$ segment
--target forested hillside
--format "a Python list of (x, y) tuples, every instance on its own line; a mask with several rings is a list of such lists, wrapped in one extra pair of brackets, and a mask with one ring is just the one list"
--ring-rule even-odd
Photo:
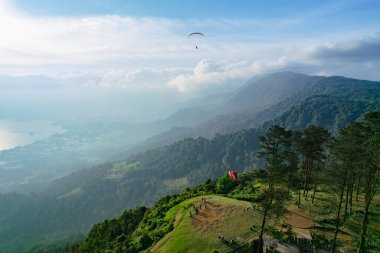
[(152, 150), (133, 156), (129, 160), (112, 164), (105, 164), (96, 168), (75, 173), (67, 177), (55, 181), (44, 195), (31, 196), (3, 194), (0, 199), (2, 205), (9, 208), (0, 210), (1, 220), (1, 232), (10, 235), (23, 230), (23, 237), (10, 237), (5, 241), (1, 242), (0, 246), (8, 252), (16, 252), (20, 250), (20, 239), (29, 242), (44, 240), (45, 235), (52, 240), (76, 233), (85, 232), (89, 226), (103, 219), (117, 215), (123, 210), (139, 205), (150, 205), (166, 194), (177, 192), (183, 188), (203, 182), (209, 178), (217, 178), (224, 174), (227, 169), (233, 167), (240, 172), (253, 164), (255, 151), (258, 147), (258, 130), (252, 129), (241, 131), (235, 134), (218, 136), (210, 141), (204, 138), (186, 139), (173, 144)]
[[(297, 124), (301, 127), (311, 123), (307, 118), (303, 119), (304, 123), (300, 124), (299, 119), (294, 119), (296, 111), (303, 116), (313, 120), (313, 124), (324, 126), (335, 131), (349, 122), (358, 119), (361, 113), (380, 109), (380, 82), (360, 80), (337, 76), (328, 77), (314, 76), (309, 76), (291, 72), (280, 72), (266, 75), (248, 82), (217, 110), (213, 117), (196, 126), (178, 129), (176, 128), (150, 138), (137, 146), (137, 150), (143, 150), (149, 147), (155, 147), (188, 137), (196, 138), (200, 136), (212, 138), (217, 134), (226, 134), (249, 128), (259, 128), (264, 123), (279, 118), (283, 122), (290, 125)], [(330, 109), (324, 104), (323, 114), (329, 117), (328, 119), (317, 116), (320, 112), (317, 104), (322, 105), (325, 99), (331, 106), (331, 112), (325, 112)], [(318, 103), (316, 97), (322, 98)], [(289, 117), (288, 123), (284, 122)], [(259, 102), (264, 102), (259, 106)], [(293, 115), (289, 115), (292, 111)]]
[(333, 132), (336, 132), (351, 122), (360, 119), (364, 113), (376, 110), (380, 110), (380, 102), (375, 99), (369, 99), (371, 94), (367, 94), (367, 99), (353, 100), (355, 99), (341, 97), (322, 95), (310, 97), (301, 103), (293, 107), (275, 119), (264, 124), (265, 129), (272, 124), (278, 124), (287, 128), (294, 129), (303, 129), (313, 124), (326, 128)]
[[(298, 239), (299, 227), (292, 228), (294, 216), (301, 212), (304, 219), (309, 220), (310, 226), (301, 228), (311, 234), (311, 242), (314, 249), (334, 252), (338, 250), (363, 252), (376, 252), (380, 250), (378, 242), (380, 238), (379, 221), (377, 214), (380, 209), (380, 200), (378, 191), (380, 176), (380, 112), (367, 113), (362, 122), (353, 122), (341, 130), (336, 138), (331, 138), (330, 133), (323, 128), (312, 125), (301, 132), (287, 130), (276, 125), (270, 127), (266, 134), (260, 137), (260, 150), (255, 154), (266, 159), (265, 171), (255, 170), (239, 176), (239, 180), (235, 181), (227, 175), (214, 181), (209, 180), (204, 184), (192, 189), (186, 189), (180, 194), (164, 197), (150, 209), (138, 209), (126, 211), (118, 219), (108, 220), (94, 226), (83, 243), (67, 248), (67, 252), (106, 252), (110, 249), (114, 252), (165, 252), (159, 248), (172, 248), (176, 250), (180, 247), (189, 250), (199, 246), (201, 239), (187, 238), (186, 234), (193, 233), (195, 237), (201, 232), (204, 242), (198, 252), (211, 252), (212, 248), (205, 241), (215, 241), (212, 246), (229, 251), (244, 247), (259, 252), (256, 247), (262, 247), (264, 234), (277, 239), (279, 243), (285, 243), (303, 247)], [(215, 236), (222, 228), (214, 231), (212, 226), (208, 226), (208, 230), (196, 230), (200, 223), (213, 222), (217, 225), (215, 220), (202, 221), (195, 217), (202, 209), (203, 198), (193, 198), (201, 195), (209, 200), (204, 208), (222, 208), (221, 202), (211, 193), (251, 201), (255, 211), (245, 218), (245, 223), (250, 223), (254, 226), (245, 228), (249, 237), (233, 243), (216, 241)], [(230, 223), (228, 230), (235, 230), (238, 221), (235, 215), (227, 215), (233, 211), (230, 206), (228, 210), (221, 209), (223, 219), (233, 219), (236, 223)], [(243, 203), (242, 216), (251, 208), (249, 203)], [(181, 226), (181, 232), (178, 227), (187, 219), (193, 222)], [(249, 240), (258, 242), (249, 245)], [(177, 240), (175, 236), (183, 236)]]
[[(200, 137), (183, 139), (172, 144), (148, 150), (128, 157), (118, 162), (104, 164), (97, 167), (77, 172), (71, 175), (55, 181), (43, 194), (24, 195), (12, 194), (0, 194), (0, 206), (8, 208), (0, 208), (0, 233), (7, 239), (0, 241), (0, 251), (17, 252), (28, 249), (39, 242), (48, 243), (83, 234), (96, 222), (119, 215), (123, 210), (143, 205), (148, 206), (152, 204), (164, 195), (176, 193), (187, 187), (220, 177), (230, 168), (240, 172), (263, 163), (256, 155), (259, 146), (259, 136), (263, 135), (272, 124), (278, 124), (289, 129), (303, 129), (312, 124), (325, 127), (330, 131), (335, 131), (350, 122), (361, 118), (364, 113), (371, 110), (380, 109), (379, 83), (348, 79), (348, 89), (344, 85), (345, 78), (317, 78), (317, 83), (327, 80), (329, 89), (324, 88), (322, 92), (330, 94), (314, 96), (305, 100), (301, 94), (307, 90), (302, 88), (299, 94), (290, 95), (281, 102), (259, 113), (252, 114), (262, 121), (271, 120), (262, 127), (241, 129), (256, 121), (245, 114), (231, 114), (231, 118), (226, 117), (224, 123), (207, 125), (209, 133), (216, 131), (226, 132), (229, 134), (218, 134), (211, 138)], [(230, 122), (236, 122), (237, 118), (241, 118), (243, 123), (231, 128)], [(306, 87), (319, 92), (310, 82)], [(338, 79), (337, 85), (329, 82)], [(232, 134), (231, 129), (240, 129)], [(180, 138), (182, 131), (175, 137)], [(342, 90), (342, 96), (338, 95)], [(273, 119), (273, 115), (279, 115)]]

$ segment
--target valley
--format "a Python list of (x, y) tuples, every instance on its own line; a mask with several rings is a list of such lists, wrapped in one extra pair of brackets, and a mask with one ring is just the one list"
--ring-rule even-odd
[[(48, 245), (64, 238), (82, 238), (93, 224), (118, 215), (124, 210), (138, 206), (151, 206), (163, 196), (180, 192), (185, 188), (204, 183), (207, 178), (213, 180), (220, 177), (230, 168), (234, 168), (240, 173), (254, 168), (261, 167), (265, 164), (263, 160), (257, 158), (257, 153), (260, 148), (259, 137), (264, 135), (272, 125), (279, 124), (289, 129), (301, 130), (314, 125), (325, 127), (335, 134), (349, 123), (361, 119), (366, 112), (380, 109), (380, 103), (373, 99), (375, 94), (380, 94), (379, 82), (358, 81), (347, 94), (344, 86), (331, 84), (330, 90), (335, 94), (344, 93), (343, 97), (335, 97), (328, 95), (311, 95), (300, 101), (298, 95), (285, 96), (275, 105), (253, 115), (251, 119), (238, 110), (232, 119), (225, 117), (224, 134), (211, 134), (210, 130), (223, 133), (219, 120), (222, 115), (206, 120), (195, 127), (186, 126), (191, 132), (182, 133), (171, 139), (160, 135), (139, 143), (138, 138), (134, 137), (135, 146), (130, 146), (129, 150), (116, 154), (121, 147), (127, 148), (126, 144), (130, 139), (124, 139), (123, 122), (114, 125), (114, 130), (110, 131), (109, 124), (94, 124), (92, 128), (86, 123), (76, 126), (65, 125), (66, 132), (27, 146), (13, 150), (8, 153), (9, 157), (13, 154), (17, 157), (40, 157), (40, 163), (24, 164), (26, 168), (39, 167), (38, 176), (30, 181), (38, 183), (44, 182), (43, 174), (47, 178), (44, 185), (38, 184), (40, 192), (36, 195), (6, 193), (1, 195), (0, 202), (9, 209), (2, 211), (2, 233), (11, 234), (15, 231), (22, 229), (28, 242), (25, 246), (25, 251), (33, 245)], [(170, 125), (160, 121), (135, 129), (131, 134), (150, 129), (157, 131), (173, 126), (181, 126), (186, 114), (173, 114), (181, 117), (177, 122), (174, 116), (170, 118)], [(10, 252), (17, 252), (20, 248), (19, 240), (15, 239), (0, 242), (0, 246)], [(53, 167), (58, 169), (65, 168), (65, 174), (72, 165), (73, 174), (51, 177)], [(241, 124), (236, 128), (229, 124), (238, 118), (245, 119), (247, 123)], [(57, 156), (65, 158), (60, 166), (54, 161)], [(42, 223), (24, 229), (24, 224), (34, 224), (38, 219)], [(275, 73), (275, 75), (293, 76), (293, 73)], [(309, 90), (318, 90), (318, 86), (310, 86)], [(259, 127), (245, 129), (252, 124)], [(256, 86), (260, 79), (250, 85)], [(300, 74), (295, 74), (295, 83)], [(49, 166), (49, 156), (53, 165)], [(207, 124), (208, 128), (198, 127)], [(42, 164), (49, 169), (43, 170)], [(160, 140), (156, 144), (151, 140)], [(51, 225), (46, 228), (46, 221)], [(316, 83), (323, 79), (318, 77)], [(37, 175), (30, 172), (31, 177)], [(250, 110), (247, 106), (244, 111)], [(84, 167), (88, 169), (77, 170)], [(107, 163), (101, 161), (111, 161)]]

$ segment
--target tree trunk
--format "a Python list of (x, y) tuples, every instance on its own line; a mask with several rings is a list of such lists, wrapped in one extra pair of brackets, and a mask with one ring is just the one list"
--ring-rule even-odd
[(305, 199), (307, 199), (307, 195), (310, 181), (310, 173), (311, 169), (310, 160), (311, 159), (307, 158), (305, 168), (304, 174), (305, 178), (304, 183), (304, 188), (303, 197), (304, 195)]
[(343, 219), (343, 223), (345, 223), (347, 218), (348, 202), (349, 195), (349, 191), (350, 185), (348, 184), (346, 188), (346, 193), (345, 202), (345, 206)]
[(363, 253), (365, 252), (366, 242), (366, 232), (369, 221), (368, 222), (369, 208), (372, 200), (375, 194), (377, 188), (377, 184), (379, 176), (380, 170), (376, 166), (374, 170), (368, 172), (368, 175), (366, 180), (365, 195), (365, 202), (364, 215), (362, 225), (359, 247), (357, 252), (359, 253)]
[(304, 173), (304, 183), (303, 196), (305, 196), (307, 187), (307, 182), (308, 180), (307, 169), (308, 171), (307, 166), (308, 166), (307, 163), (305, 169), (303, 173)]
[(314, 178), (315, 183), (314, 184), (314, 188), (312, 198), (312, 204), (314, 204), (315, 194), (316, 194), (317, 182), (318, 175), (319, 173), (318, 174), (320, 167), (320, 162), (318, 161), (317, 171), (316, 172)]
[(367, 202), (365, 206), (364, 213), (363, 221), (361, 231), (360, 237), (360, 241), (357, 253), (363, 253), (365, 252), (366, 236), (366, 232), (368, 224), (368, 215), (369, 203), (371, 202)]
[(345, 175), (343, 179), (340, 194), (340, 198), (338, 208), (337, 216), (336, 220), (335, 229), (334, 238), (332, 243), (331, 252), (333, 253), (335, 252), (336, 244), (337, 235), (339, 230), (340, 222), (340, 216), (341, 208), (343, 200), (344, 192), (346, 181), (347, 176), (345, 172)]
[(305, 200), (307, 200), (308, 196), (308, 191), (309, 193), (308, 187), (309, 189), (309, 184), (307, 184), (305, 196)]
[(302, 190), (298, 189), (298, 207), (300, 207), (301, 203), (301, 191)]
[(266, 221), (266, 217), (269, 209), (270, 204), (271, 206), (272, 199), (270, 199), (270, 201), (268, 205), (266, 205), (266, 207), (264, 211), (261, 227), (260, 233), (259, 235), (259, 239), (258, 248), (256, 252), (258, 253), (262, 253), (263, 251), (263, 235)]
[(316, 182), (314, 185), (314, 188), (312, 198), (312, 204), (314, 204), (314, 200), (317, 186)]
[(289, 173), (288, 178), (288, 196), (290, 199), (290, 183), (293, 170), (295, 157), (295, 149), (296, 145), (293, 143), (292, 149), (291, 160)]
[(313, 160), (311, 160), (309, 165), (308, 176), (307, 186), (306, 189), (305, 199), (306, 201), (308, 197), (309, 189), (311, 181), (313, 169)]
[(349, 213), (352, 214), (353, 197), (353, 187), (354, 187), (353, 183), (351, 183), (350, 188), (350, 194), (349, 201), (350, 209)]
[(360, 187), (361, 175), (359, 175), (357, 186), (356, 193), (356, 202), (358, 202), (358, 198), (359, 192)]

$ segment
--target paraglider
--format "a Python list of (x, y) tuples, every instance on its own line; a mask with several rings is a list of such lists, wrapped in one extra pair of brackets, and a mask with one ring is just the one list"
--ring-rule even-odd
[(206, 36), (202, 33), (198, 32), (195, 32), (191, 33), (187, 36), (190, 37), (194, 35), (197, 35)]
[[(206, 36), (202, 33), (198, 32), (193, 32), (189, 34), (188, 37), (188, 38), (193, 37), (200, 37), (198, 36), (203, 37), (204, 37)], [(198, 49), (198, 45), (195, 45), (195, 48)]]
[(236, 171), (230, 170), (228, 174), (229, 174), (230, 179), (233, 181), (237, 181), (237, 175), (238, 175)]

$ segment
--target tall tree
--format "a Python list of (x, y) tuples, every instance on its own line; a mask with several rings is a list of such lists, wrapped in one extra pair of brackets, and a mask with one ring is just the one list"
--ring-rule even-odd
[(262, 252), (263, 246), (263, 235), (267, 217), (273, 213), (280, 214), (283, 210), (285, 196), (284, 195), (283, 187), (279, 187), (275, 184), (281, 183), (284, 174), (286, 170), (286, 157), (289, 148), (288, 135), (287, 131), (285, 129), (275, 125), (270, 128), (266, 136), (260, 136), (260, 141), (261, 149), (258, 153), (258, 157), (266, 158), (266, 167), (268, 182), (267, 186), (262, 188), (264, 199), (260, 203), (263, 210), (263, 217), (259, 237), (259, 242), (257, 252)]
[(301, 173), (303, 181), (303, 194), (306, 200), (312, 183), (315, 189), (316, 187), (316, 178), (318, 174), (318, 169), (323, 161), (324, 157), (324, 151), (325, 147), (330, 135), (327, 130), (317, 126), (311, 124), (304, 132), (301, 138), (299, 138), (298, 144), (298, 148), (302, 156), (302, 162)]
[[(335, 230), (334, 237), (331, 248), (331, 252), (335, 252), (337, 236), (340, 226), (346, 220), (348, 209), (348, 203), (352, 204), (353, 185), (356, 180), (357, 184), (357, 193), (361, 182), (364, 183), (364, 202), (363, 213), (364, 213), (360, 235), (360, 240), (357, 251), (358, 253), (362, 253), (366, 252), (366, 234), (369, 221), (369, 209), (378, 185), (380, 169), (379, 170), (380, 158), (380, 112), (373, 112), (366, 115), (363, 122), (353, 122), (340, 131), (338, 138), (332, 144), (331, 149), (332, 159), (331, 163), (333, 168), (329, 175), (332, 181), (330, 185), (336, 186), (337, 192), (339, 196), (338, 208), (335, 221)], [(343, 198), (345, 202), (343, 221), (341, 221), (341, 214)]]
[[(347, 180), (347, 167), (343, 166), (340, 165), (338, 160), (336, 164), (331, 166), (332, 170), (335, 174), (334, 177), (336, 180), (331, 182), (333, 186), (339, 194), (338, 208), (337, 209), (335, 221), (335, 228), (334, 235), (331, 247), (331, 252), (334, 253), (336, 249), (336, 245), (337, 237), (341, 224), (340, 219), (342, 204), (343, 203), (344, 191)], [(331, 173), (330, 176), (332, 176)]]
[(298, 159), (297, 142), (301, 135), (301, 133), (297, 131), (287, 131), (287, 142), (289, 146), (289, 149), (288, 149), (286, 158), (288, 167), (288, 171), (287, 186), (288, 194), (290, 197), (290, 189), (293, 179), (294, 174), (297, 170)]
[[(361, 123), (352, 123), (340, 131), (338, 138), (331, 143), (331, 153), (330, 170), (327, 171), (328, 177), (327, 181), (337, 193), (339, 197), (338, 200), (338, 207), (335, 220), (335, 230), (330, 252), (335, 252), (336, 248), (337, 234), (338, 236), (339, 229), (342, 224), (341, 219), (341, 213), (343, 200), (345, 200), (345, 206), (343, 222), (345, 222), (347, 213), (348, 195), (353, 179), (352, 179), (355, 174), (355, 170), (359, 167), (361, 158), (363, 155), (363, 150), (360, 148), (363, 141), (362, 132), (363, 127)], [(346, 196), (344, 199), (345, 188), (346, 190)]]
[(370, 206), (376, 191), (379, 180), (380, 168), (380, 112), (376, 111), (365, 115), (363, 133), (365, 140), (362, 145), (365, 151), (365, 156), (362, 157), (364, 162), (363, 167), (362, 173), (364, 177), (365, 181), (364, 192), (365, 197), (364, 212), (364, 216), (363, 218), (359, 244), (357, 252), (361, 253), (365, 252), (366, 248), (366, 237), (367, 229), (369, 221), (368, 219)]

